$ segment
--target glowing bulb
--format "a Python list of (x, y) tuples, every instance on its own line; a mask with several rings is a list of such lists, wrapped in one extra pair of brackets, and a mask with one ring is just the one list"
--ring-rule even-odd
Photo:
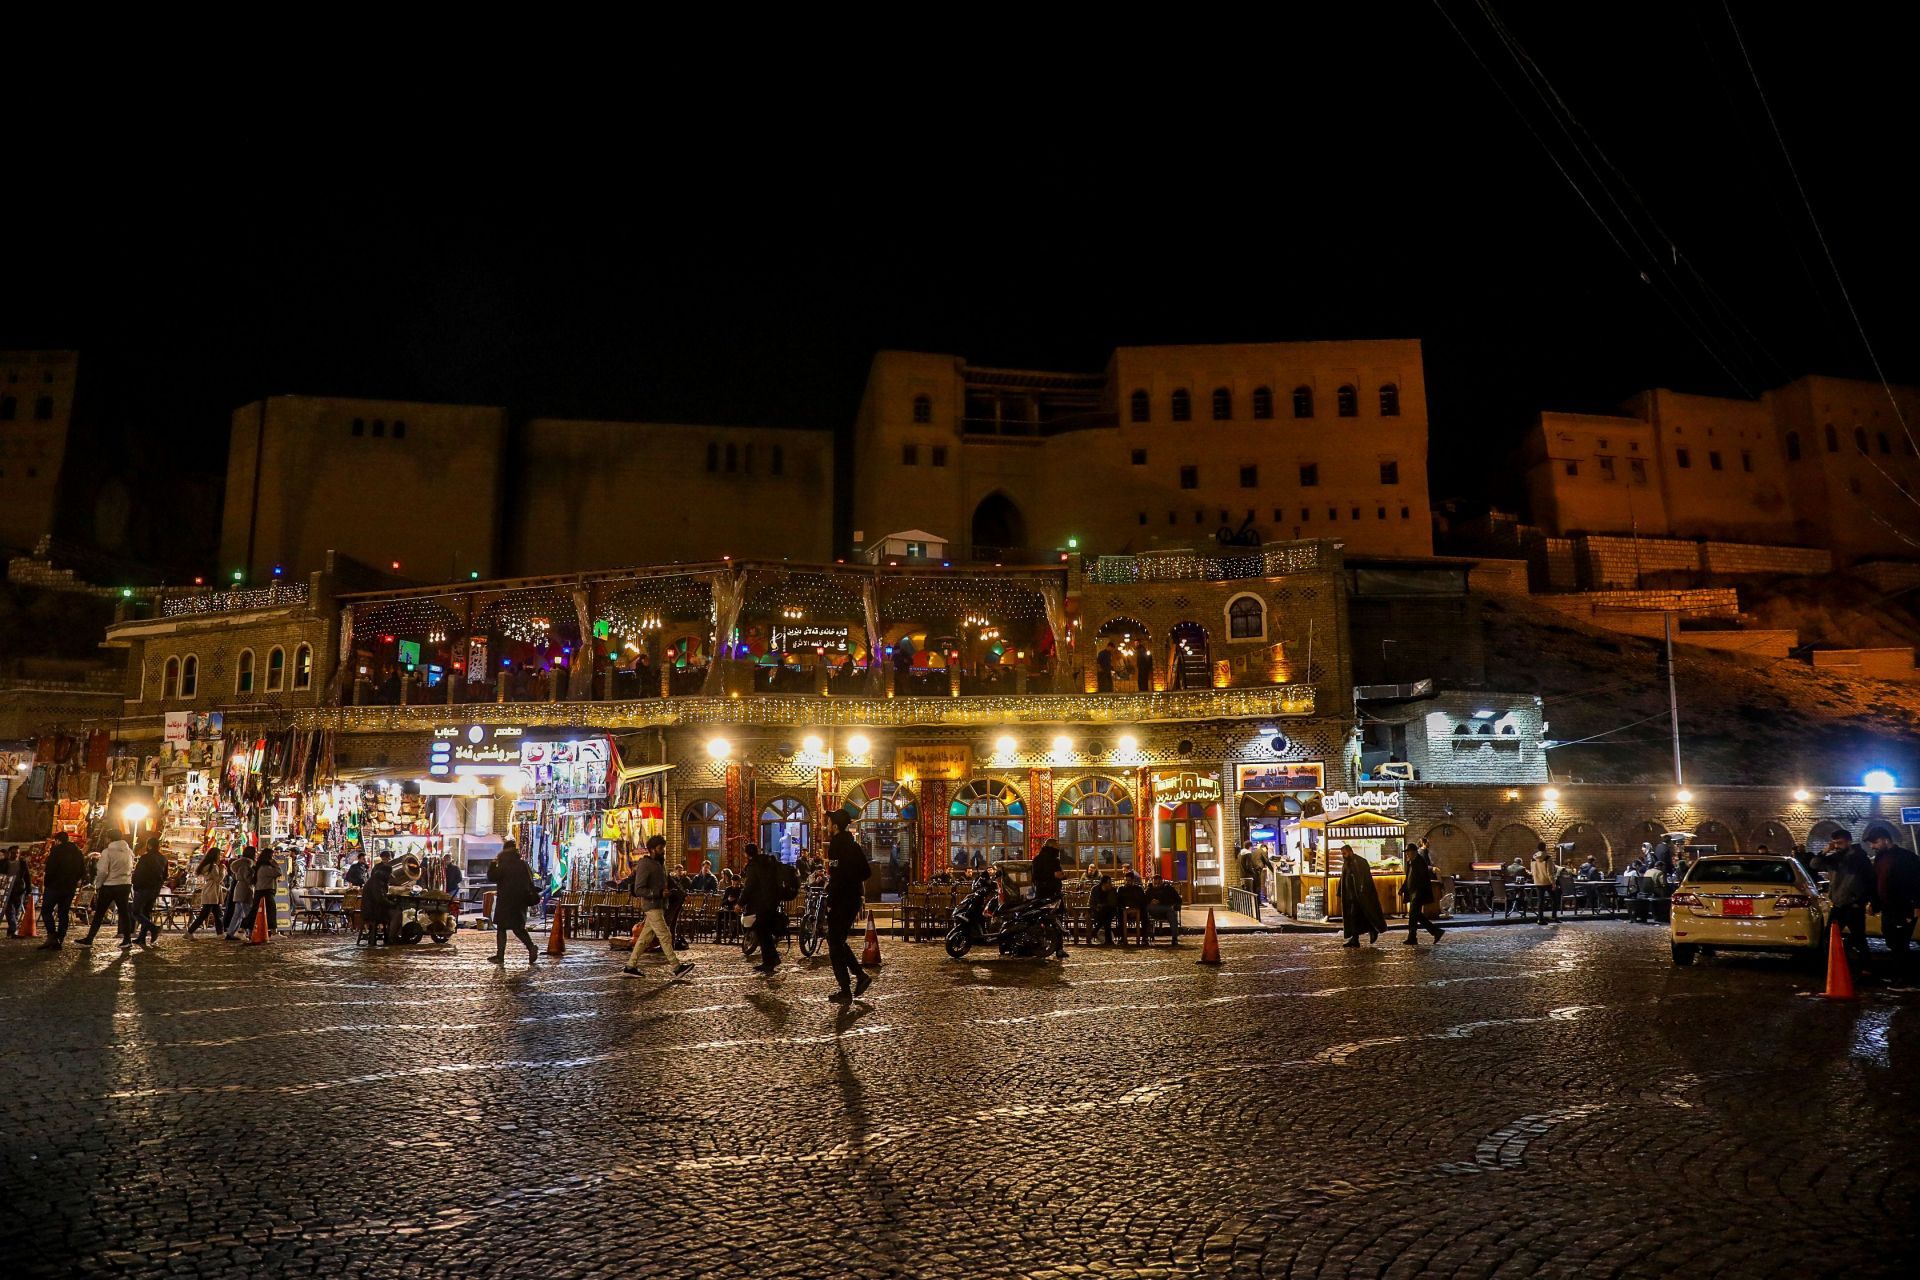
[(1006, 756), (1014, 754), (1017, 749), (1017, 741), (1013, 736), (1004, 734), (995, 739), (995, 750), (997, 755)]
[(1542, 792), (1544, 801), (1548, 804), (1556, 804), (1559, 798), (1559, 792), (1556, 788), (1548, 787)]
[(1063, 734), (1055, 737), (1052, 742), (1052, 750), (1055, 755), (1064, 755), (1070, 753), (1073, 748), (1073, 741), (1070, 736)]
[(871, 743), (865, 735), (856, 733), (850, 736), (846, 743), (848, 752), (854, 756), (863, 756), (869, 751)]
[(1676, 799), (1681, 804), (1690, 804), (1693, 799), (1693, 793), (1688, 789), (1682, 788), (1677, 792)]
[(516, 796), (523, 792), (530, 784), (531, 779), (524, 770), (516, 769), (501, 775), (500, 783), (503, 789), (509, 793)]
[(817, 756), (823, 753), (824, 747), (823, 739), (818, 735), (807, 735), (803, 740), (802, 746), (804, 751), (809, 754)]
[(724, 760), (730, 756), (732, 749), (730, 742), (726, 738), (717, 737), (707, 741), (706, 748), (708, 753), (714, 760)]
[(145, 804), (134, 800), (122, 806), (122, 817), (127, 822), (136, 824), (144, 821), (150, 815), (151, 809)]
[(1898, 785), (1897, 777), (1885, 769), (1873, 769), (1864, 775), (1862, 782), (1863, 788), (1876, 793), (1882, 793), (1894, 790)]
[(1138, 745), (1138, 738), (1132, 734), (1123, 734), (1118, 740), (1119, 750), (1124, 754), (1131, 754), (1137, 751)]
[(1798, 788), (1793, 793), (1793, 799), (1798, 803), (1807, 803), (1810, 799), (1810, 792), (1803, 788)]

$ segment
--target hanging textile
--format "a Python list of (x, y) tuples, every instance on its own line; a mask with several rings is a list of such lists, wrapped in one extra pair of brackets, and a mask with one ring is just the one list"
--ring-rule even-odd
[(949, 868), (948, 784), (944, 780), (930, 779), (921, 783), (920, 809), (922, 857), (917, 879), (924, 880)]
[(820, 834), (818, 838), (823, 842), (832, 831), (828, 815), (841, 804), (837, 782), (837, 769), (829, 765), (818, 768), (816, 775), (816, 814), (815, 831)]
[(1144, 767), (1136, 770), (1134, 788), (1136, 798), (1134, 823), (1134, 868), (1144, 879), (1150, 874), (1157, 823), (1157, 807), (1152, 794), (1151, 773)]
[(1056, 807), (1052, 771), (1047, 768), (1033, 768), (1029, 776), (1029, 796), (1026, 812), (1029, 859), (1037, 855), (1041, 848), (1056, 838)]

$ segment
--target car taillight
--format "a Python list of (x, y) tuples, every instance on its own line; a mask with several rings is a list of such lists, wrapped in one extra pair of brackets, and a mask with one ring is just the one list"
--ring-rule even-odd
[(1775, 907), (1781, 909), (1803, 909), (1809, 907), (1810, 901), (1808, 896), (1800, 894), (1784, 894), (1775, 896), (1774, 903)]
[(1670, 899), (1671, 905), (1680, 906), (1700, 906), (1700, 896), (1694, 893), (1679, 892), (1672, 895)]

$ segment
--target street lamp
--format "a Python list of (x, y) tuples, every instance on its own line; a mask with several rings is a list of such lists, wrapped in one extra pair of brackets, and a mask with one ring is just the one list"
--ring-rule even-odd
[(1551, 787), (1546, 787), (1542, 793), (1544, 802), (1549, 805), (1556, 805), (1560, 796), (1558, 789)]
[(1806, 804), (1811, 799), (1810, 792), (1804, 788), (1797, 788), (1793, 793), (1792, 797), (1796, 803)]
[(1693, 800), (1693, 794), (1690, 789), (1682, 788), (1676, 793), (1676, 799), (1680, 804), (1685, 805), (1691, 804)]
[(1016, 752), (1018, 744), (1015, 738), (1009, 734), (1002, 734), (996, 738), (994, 746), (996, 754), (1000, 756), (1011, 756)]
[(732, 749), (730, 742), (723, 737), (716, 737), (706, 742), (706, 748), (710, 757), (717, 761), (726, 759), (730, 756)]
[(850, 755), (856, 757), (865, 756), (871, 747), (870, 740), (863, 734), (855, 733), (846, 740), (847, 749)]
[(1862, 779), (1862, 786), (1869, 791), (1880, 795), (1898, 788), (1898, 780), (1890, 771), (1883, 769), (1874, 769), (1867, 772)]

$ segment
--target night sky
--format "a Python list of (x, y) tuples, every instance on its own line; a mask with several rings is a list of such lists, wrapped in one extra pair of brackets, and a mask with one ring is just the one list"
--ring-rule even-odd
[[(83, 352), (76, 509), (110, 472), (138, 492), (133, 554), (181, 568), (211, 557), (229, 411), (264, 393), (347, 394), (506, 404), (518, 413), (847, 428), (875, 348), (949, 350), (983, 364), (1098, 370), (1115, 344), (1414, 335), (1426, 344), (1435, 495), (1516, 504), (1517, 475), (1487, 464), (1511, 451), (1537, 408), (1603, 408), (1643, 385), (1755, 391), (1807, 371), (1871, 372), (1719, 4), (1505, 6), (1511, 33), (1624, 180), (1568, 139), (1476, 3), (1393, 7), (1349, 6), (1316, 24), (1102, 35), (1099, 45), (981, 30), (891, 57), (877, 48), (839, 68), (809, 56), (780, 77), (738, 62), (739, 84), (674, 68), (572, 79), (589, 89), (496, 84), (483, 95), (410, 88), (373, 112), (208, 108), (199, 120), (145, 120), (141, 138), (74, 136), (60, 178), (8, 203), (15, 247), (0, 300), (0, 347), (71, 346)], [(1891, 378), (1920, 379), (1910, 301), (1920, 268), (1903, 191), (1911, 164), (1910, 46), (1878, 8), (1736, 7), (1751, 56), (1842, 274)], [(1528, 130), (1539, 130), (1606, 218), (1604, 230)]]

